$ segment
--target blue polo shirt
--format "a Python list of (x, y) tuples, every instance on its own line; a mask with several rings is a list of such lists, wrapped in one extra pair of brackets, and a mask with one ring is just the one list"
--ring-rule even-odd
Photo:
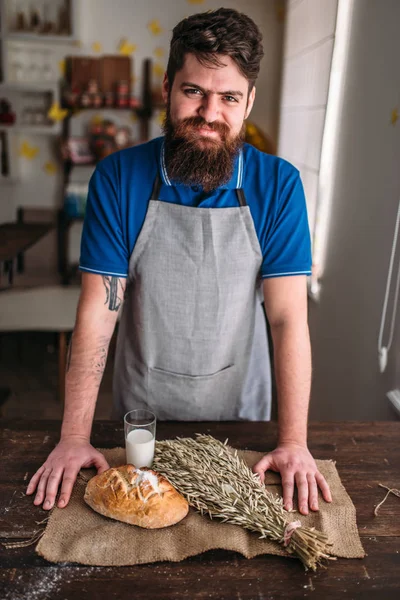
[(232, 178), (228, 183), (209, 193), (204, 193), (201, 186), (188, 186), (174, 182), (169, 179), (165, 163), (163, 138), (160, 137), (143, 144), (114, 153), (101, 161), (91, 177), (81, 244), (80, 270), (105, 275), (127, 277), (130, 257), (144, 222), (155, 179), (158, 171), (162, 181), (159, 197), (162, 201), (193, 207), (214, 208), (238, 207), (238, 200), (234, 189), (243, 188), (247, 203), (250, 209), (263, 257), (260, 275), (265, 278), (305, 274), (311, 274), (311, 245), (304, 193), (298, 170), (288, 162), (280, 158), (260, 152), (246, 143), (236, 160)]

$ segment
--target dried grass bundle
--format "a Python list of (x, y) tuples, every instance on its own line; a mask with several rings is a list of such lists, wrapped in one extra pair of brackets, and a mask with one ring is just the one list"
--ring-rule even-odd
[(227, 446), (227, 440), (223, 443), (209, 435), (196, 434), (196, 439), (182, 438), (157, 442), (154, 462), (156, 469), (169, 479), (169, 480), (187, 500), (191, 506), (213, 518), (219, 518), (226, 522), (260, 533), (260, 538), (269, 538), (283, 544), (288, 552), (297, 555), (306, 567), (315, 570), (323, 559), (330, 559), (328, 538), (325, 534), (312, 528), (302, 527), (300, 521), (291, 522), (286, 518), (287, 514), (283, 507), (283, 499), (270, 493), (261, 482), (259, 476), (253, 473), (241, 458)]

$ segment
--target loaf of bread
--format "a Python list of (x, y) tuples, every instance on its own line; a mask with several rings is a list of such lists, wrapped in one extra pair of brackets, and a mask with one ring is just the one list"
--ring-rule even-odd
[(161, 474), (145, 467), (138, 469), (129, 464), (115, 468), (111, 468), (92, 478), (88, 483), (85, 491), (84, 500), (94, 510), (107, 517), (145, 528), (152, 529), (167, 527), (179, 522), (187, 515), (189, 508), (187, 501)]

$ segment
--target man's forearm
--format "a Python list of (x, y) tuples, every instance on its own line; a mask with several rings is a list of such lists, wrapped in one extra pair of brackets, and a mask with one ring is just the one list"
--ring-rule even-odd
[(307, 441), (307, 425), (311, 380), (311, 355), (309, 333), (307, 323), (283, 323), (271, 328), (274, 347), (274, 361), (278, 400), (278, 442), (306, 445)]
[(68, 350), (66, 374), (65, 407), (61, 434), (62, 438), (75, 435), (89, 439), (90, 435), (98, 392), (106, 364), (109, 343), (115, 328), (118, 312), (122, 305), (126, 284), (126, 279), (112, 276), (100, 276), (87, 273), (83, 273), (82, 280), (82, 291), (78, 307), (76, 324)]
[(66, 389), (64, 414), (61, 434), (62, 438), (73, 435), (85, 437), (89, 439), (92, 426), (94, 413), (99, 389), (106, 363), (109, 344), (113, 331), (111, 327), (104, 332), (91, 331), (81, 325), (77, 325), (72, 335), (68, 351), (66, 375)]

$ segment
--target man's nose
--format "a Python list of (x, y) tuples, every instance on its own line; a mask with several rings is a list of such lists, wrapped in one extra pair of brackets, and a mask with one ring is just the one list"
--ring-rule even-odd
[(203, 97), (202, 102), (200, 109), (200, 113), (206, 122), (211, 123), (218, 119), (219, 113), (218, 99), (215, 95), (211, 94)]

